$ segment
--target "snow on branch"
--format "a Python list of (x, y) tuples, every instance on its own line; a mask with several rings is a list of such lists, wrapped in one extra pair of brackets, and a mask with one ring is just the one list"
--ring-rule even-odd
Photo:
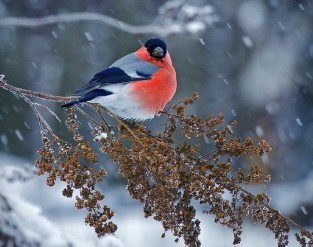
[(202, 6), (197, 6), (189, 4), (185, 4), (185, 1), (177, 0), (169, 1), (159, 8), (158, 14), (152, 23), (145, 25), (133, 25), (103, 14), (88, 12), (65, 13), (33, 18), (29, 17), (6, 17), (0, 18), (0, 26), (7, 27), (21, 27), (28, 28), (61, 23), (65, 23), (85, 21), (94, 21), (99, 22), (125, 32), (135, 34), (156, 34), (162, 36), (168, 36), (172, 34), (185, 33), (196, 34), (203, 31), (208, 27), (212, 26), (218, 19), (214, 12), (212, 7), (208, 5)]

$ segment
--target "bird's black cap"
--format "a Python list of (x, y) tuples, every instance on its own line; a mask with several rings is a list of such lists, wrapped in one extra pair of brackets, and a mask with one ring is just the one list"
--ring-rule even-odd
[[(146, 41), (145, 46), (150, 54), (152, 54), (150, 55), (157, 58), (161, 58), (165, 57), (167, 51), (167, 47), (166, 43), (162, 40), (157, 38), (153, 38)], [(157, 50), (158, 52), (161, 47), (162, 51), (162, 52), (157, 53), (153, 53)], [(156, 49), (157, 48), (159, 49)]]

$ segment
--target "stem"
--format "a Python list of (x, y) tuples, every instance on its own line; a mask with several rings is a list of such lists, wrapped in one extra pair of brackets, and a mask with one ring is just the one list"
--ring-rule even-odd
[(76, 106), (76, 109), (84, 116), (88, 119), (95, 124), (99, 126), (101, 126), (101, 124), (91, 117), (84, 111), (83, 111), (80, 107)]
[(120, 125), (124, 127), (134, 138), (141, 146), (144, 146), (142, 142), (140, 140), (128, 125), (127, 123), (126, 123), (116, 115), (107, 109), (101, 106), (101, 105), (97, 105), (102, 108), (110, 114), (119, 124)]
[(239, 190), (244, 193), (252, 197), (260, 202), (260, 204), (264, 206), (271, 211), (277, 214), (285, 220), (289, 222), (289, 223), (302, 231), (306, 232), (307, 234), (312, 235), (312, 233), (311, 233), (307, 230), (291, 219), (281, 214), (275, 209), (259, 200), (255, 195), (250, 192), (246, 190), (241, 187), (239, 187)]
[(117, 116), (114, 114), (113, 114), (110, 112), (116, 121), (128, 131), (141, 146), (144, 146), (142, 142), (140, 140), (135, 134), (129, 127), (126, 123)]

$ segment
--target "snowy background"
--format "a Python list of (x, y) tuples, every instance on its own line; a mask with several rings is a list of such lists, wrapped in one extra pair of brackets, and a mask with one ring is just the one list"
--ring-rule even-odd
[[(262, 138), (268, 140), (273, 148), (271, 154), (263, 158), (264, 168), (273, 177), (270, 184), (251, 189), (267, 192), (272, 199), (272, 205), (301, 225), (311, 228), (313, 223), (313, 108), (313, 1), (270, 0), (264, 1), (250, 0), (185, 1), (174, 22), (162, 18), (164, 26), (154, 34), (131, 33), (97, 22), (62, 23), (32, 28), (16, 28), (0, 26), (0, 74), (5, 74), (8, 81), (17, 86), (56, 95), (68, 96), (78, 87), (84, 84), (90, 77), (122, 56), (139, 48), (141, 44), (150, 37), (164, 35), (178, 76), (178, 90), (172, 102), (178, 101), (196, 91), (200, 92), (200, 100), (190, 108), (190, 112), (204, 116), (222, 111), (229, 123), (235, 118), (239, 123), (235, 130), (237, 136), (251, 136), (255, 139)], [(41, 145), (35, 116), (25, 103), (11, 94), (0, 90), (0, 211), (0, 227), (9, 220), (11, 227), (6, 225), (7, 230), (26, 238), (31, 243), (40, 242), (44, 246), (147, 246), (184, 246), (181, 240), (177, 245), (169, 234), (161, 240), (162, 226), (151, 219), (143, 219), (141, 204), (129, 199), (123, 180), (118, 176), (116, 166), (103, 157), (99, 163), (111, 172), (102, 187), (108, 203), (116, 213), (115, 220), (119, 227), (116, 236), (98, 240), (92, 230), (84, 224), (84, 213), (74, 209), (74, 201), (61, 196), (62, 184), (50, 188), (46, 186), (44, 177), (31, 176), (31, 168), (25, 169), (25, 164), (32, 167), (37, 156), (36, 151)], [(163, 13), (165, 8), (181, 1), (103, 1), (95, 0), (89, 1), (17, 0), (1, 0), (0, 5), (0, 17), (39, 17), (54, 14), (84, 11), (101, 13), (132, 25), (149, 25)], [(232, 246), (232, 232), (215, 224), (210, 218), (199, 215), (203, 226), (201, 237), (204, 246)], [(272, 234), (261, 227), (246, 225), (241, 246), (276, 246)], [(146, 124), (153, 129), (163, 123), (164, 119), (158, 118)], [(253, 160), (244, 160), (235, 165), (247, 169)], [(48, 121), (56, 128), (60, 128), (53, 116), (47, 114)], [(12, 207), (12, 215), (3, 214), (4, 205)], [(63, 114), (58, 104), (48, 104), (57, 113)], [(86, 123), (81, 130), (91, 138), (89, 127)], [(197, 15), (196, 21), (188, 23), (190, 15)], [(18, 231), (13, 232), (14, 226), (18, 226)], [(57, 129), (61, 134), (65, 129)], [(20, 173), (20, 179), (15, 178)]]

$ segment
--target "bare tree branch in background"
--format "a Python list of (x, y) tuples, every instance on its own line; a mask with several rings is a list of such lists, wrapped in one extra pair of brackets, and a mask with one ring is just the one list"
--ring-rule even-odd
[(21, 17), (8, 17), (0, 18), (0, 26), (7, 27), (22, 27), (27, 28), (60, 23), (64, 23), (84, 21), (96, 21), (128, 33), (139, 34), (157, 34), (161, 36), (168, 36), (172, 34), (185, 33), (196, 34), (203, 31), (208, 27), (212, 26), (218, 19), (214, 13), (212, 7), (208, 5), (202, 6), (195, 6), (190, 4), (186, 4), (185, 1), (177, 0), (169, 1), (159, 8), (157, 17), (155, 19), (152, 23), (145, 25), (134, 25), (121, 21), (109, 16), (97, 13), (88, 12), (66, 13), (46, 16), (37, 18)]

